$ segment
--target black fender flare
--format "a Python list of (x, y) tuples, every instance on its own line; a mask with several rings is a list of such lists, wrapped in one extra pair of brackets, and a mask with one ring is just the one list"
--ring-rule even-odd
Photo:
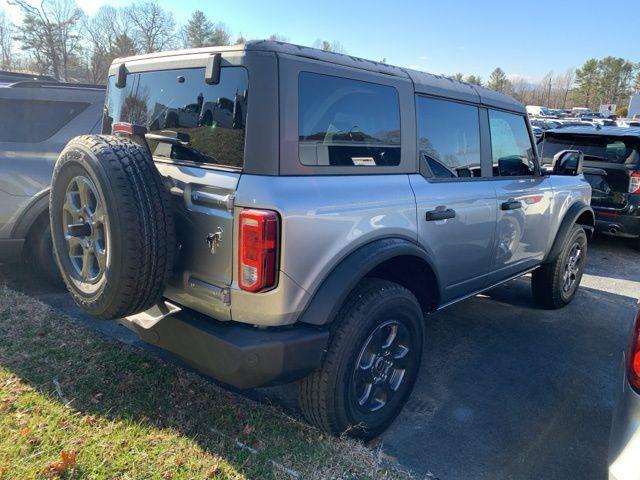
[(571, 206), (566, 213), (563, 218), (557, 232), (552, 246), (542, 263), (549, 263), (556, 259), (561, 252), (563, 247), (565, 238), (570, 232), (574, 224), (576, 224), (579, 218), (587, 212), (589, 219), (589, 224), (582, 224), (589, 239), (593, 235), (595, 222), (595, 216), (592, 208), (582, 201), (578, 201)]
[(412, 256), (425, 262), (429, 267), (436, 277), (436, 292), (439, 300), (440, 293), (436, 270), (427, 252), (415, 243), (401, 238), (386, 238), (376, 240), (359, 247), (348, 255), (328, 274), (315, 292), (304, 310), (298, 319), (299, 322), (316, 325), (325, 325), (332, 322), (348, 295), (363, 278), (376, 267), (393, 258)]

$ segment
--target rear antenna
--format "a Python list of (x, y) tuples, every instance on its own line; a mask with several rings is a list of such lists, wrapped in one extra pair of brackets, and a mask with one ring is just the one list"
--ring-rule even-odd
[(123, 63), (119, 65), (117, 76), (117, 80), (115, 84), (116, 88), (123, 89), (126, 85), (127, 75), (127, 71), (126, 67), (124, 63)]

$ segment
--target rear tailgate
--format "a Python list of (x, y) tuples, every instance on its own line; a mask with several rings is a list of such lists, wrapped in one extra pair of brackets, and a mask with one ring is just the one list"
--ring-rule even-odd
[(165, 292), (166, 297), (179, 303), (224, 320), (230, 319), (229, 288), (233, 279), (232, 261), (233, 257), (233, 199), (241, 173), (177, 165), (160, 161), (156, 157), (156, 165), (161, 175), (171, 183), (171, 191), (174, 202), (174, 213), (176, 221), (176, 232), (179, 248), (174, 278), (170, 281)]
[(640, 170), (640, 157), (638, 152), (639, 138), (615, 133), (618, 129), (613, 128), (606, 131), (593, 129), (588, 135), (581, 131), (577, 133), (561, 130), (545, 132), (545, 138), (540, 147), (544, 163), (551, 163), (555, 154), (566, 149), (582, 151), (585, 156), (584, 171), (585, 177), (592, 187), (592, 204), (596, 209), (611, 210), (623, 212), (629, 207), (629, 192), (631, 176)]
[(131, 131), (136, 136), (145, 136), (159, 172), (170, 189), (173, 199), (178, 249), (174, 273), (165, 291), (165, 297), (220, 320), (231, 319), (229, 290), (233, 280), (233, 245), (234, 233), (233, 200), (243, 167), (248, 93), (248, 70), (242, 66), (225, 66), (221, 69), (219, 82), (214, 84), (205, 83), (205, 67), (146, 71), (128, 74), (124, 88), (116, 88), (114, 76), (110, 77), (104, 130)]
[(608, 209), (623, 210), (628, 206), (630, 175), (634, 171), (633, 167), (596, 161), (585, 161), (584, 168), (585, 179), (589, 182), (592, 188), (592, 205), (595, 207), (602, 207)]

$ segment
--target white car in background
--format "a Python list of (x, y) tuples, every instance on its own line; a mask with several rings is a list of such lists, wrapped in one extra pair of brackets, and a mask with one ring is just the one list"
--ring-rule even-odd
[(615, 383), (619, 386), (616, 392), (616, 406), (613, 417), (609, 448), (609, 480), (635, 480), (640, 478), (640, 304), (639, 304), (629, 346), (622, 359), (623, 374), (620, 382)]
[(617, 126), (622, 127), (640, 127), (640, 119), (630, 119), (627, 118), (623, 119), (618, 119), (617, 122)]

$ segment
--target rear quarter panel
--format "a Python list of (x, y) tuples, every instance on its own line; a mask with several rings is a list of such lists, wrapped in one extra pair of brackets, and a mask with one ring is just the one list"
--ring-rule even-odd
[[(288, 307), (291, 311), (301, 311), (304, 307), (303, 303), (315, 292), (328, 273), (344, 258), (359, 247), (376, 239), (388, 237), (398, 237), (417, 242), (416, 211), (415, 199), (406, 174), (390, 175), (312, 176), (298, 177), (274, 177), (242, 175), (236, 195), (236, 207), (271, 209), (277, 211), (281, 217), (280, 272), (281, 283), (276, 290), (290, 283), (300, 286), (307, 295), (297, 295), (296, 304)], [(239, 290), (235, 278), (232, 290), (232, 312), (234, 319), (242, 319), (249, 314), (255, 302), (262, 296), (266, 299), (270, 294), (247, 294)], [(237, 258), (234, 263), (237, 272)]]
[(561, 224), (569, 208), (577, 202), (581, 201), (588, 205), (591, 203), (591, 187), (583, 175), (575, 176), (570, 176), (550, 175), (550, 181), (554, 191), (554, 196), (551, 208), (551, 219), (546, 251), (548, 252), (551, 248)]

